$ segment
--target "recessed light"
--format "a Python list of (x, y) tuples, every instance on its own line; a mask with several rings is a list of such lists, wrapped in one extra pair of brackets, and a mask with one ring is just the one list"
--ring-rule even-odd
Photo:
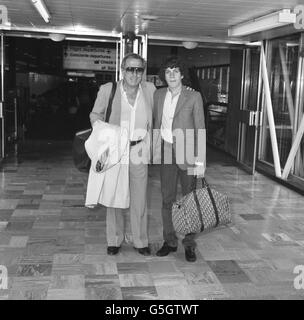
[(197, 42), (189, 41), (183, 41), (182, 44), (186, 49), (193, 49), (197, 47), (198, 45), (198, 43)]
[(148, 15), (148, 14), (146, 15), (141, 15), (141, 19), (147, 21), (154, 21), (158, 19), (158, 16), (152, 15)]

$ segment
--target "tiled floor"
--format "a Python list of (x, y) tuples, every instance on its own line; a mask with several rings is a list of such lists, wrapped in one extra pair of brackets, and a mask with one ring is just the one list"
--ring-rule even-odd
[(176, 299), (304, 299), (304, 289), (294, 289), (295, 265), (304, 265), (304, 197), (259, 174), (252, 177), (236, 167), (221, 154), (209, 149), (207, 177), (210, 184), (230, 196), (233, 219), (231, 226), (202, 234), (198, 237), (197, 262), (187, 264), (181, 244), (176, 253), (162, 258), (154, 256), (162, 242), (160, 185), (157, 167), (150, 168), (149, 191), (149, 233), (152, 256), (144, 257), (135, 252), (128, 237), (119, 255), (114, 257), (106, 255), (105, 212), (103, 208), (90, 210), (83, 207), (87, 175), (77, 171), (72, 164), (70, 143), (40, 143), (36, 142), (20, 148), (18, 157), (12, 155), (0, 168), (0, 264), (8, 268), (8, 289), (0, 289), (0, 299)]

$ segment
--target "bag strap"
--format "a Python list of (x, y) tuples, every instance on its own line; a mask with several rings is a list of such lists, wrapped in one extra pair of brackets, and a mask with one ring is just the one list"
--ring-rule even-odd
[(196, 189), (195, 189), (191, 192), (193, 192), (194, 199), (196, 204), (199, 215), (199, 219), (201, 223), (201, 233), (204, 229), (204, 224), (202, 218), (202, 213), (200, 205), (198, 199)]
[(216, 223), (215, 227), (217, 227), (219, 223), (219, 215), (215, 200), (211, 190), (206, 180), (204, 179), (206, 178), (202, 178), (205, 180), (205, 186), (208, 192), (210, 199), (212, 203), (216, 218)]
[(106, 114), (105, 122), (109, 122), (109, 119), (111, 114), (112, 108), (112, 104), (114, 96), (116, 91), (117, 83), (115, 82), (113, 82), (112, 85), (111, 93), (110, 93), (108, 105), (107, 109)]
[[(216, 219), (216, 223), (215, 227), (217, 227), (219, 223), (219, 215), (215, 200), (209, 185), (204, 177), (203, 176), (200, 180), (202, 181), (202, 188), (206, 188), (214, 210)], [(201, 210), (197, 196), (196, 191), (196, 187), (193, 191), (194, 197), (201, 217)], [(195, 178), (195, 184), (196, 186), (197, 177), (196, 175)], [(202, 230), (200, 231), (203, 231), (203, 222), (202, 225)], [(202, 223), (202, 218), (200, 218), (201, 220)]]

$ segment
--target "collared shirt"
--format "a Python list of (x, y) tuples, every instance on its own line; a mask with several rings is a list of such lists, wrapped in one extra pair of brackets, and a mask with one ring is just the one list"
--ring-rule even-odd
[(164, 103), (163, 113), (162, 117), (161, 128), (161, 135), (164, 140), (170, 143), (173, 143), (172, 125), (176, 107), (181, 91), (173, 97), (171, 92), (168, 87)]
[(128, 113), (128, 116), (122, 118), (129, 119), (128, 127), (129, 135), (130, 140), (134, 140), (134, 141), (142, 139), (142, 133), (141, 131), (137, 129), (135, 133), (136, 121), (136, 112), (139, 108), (138, 103), (139, 105), (139, 100), (140, 96), (143, 96), (142, 88), (140, 84), (138, 89), (136, 98), (134, 104), (135, 105), (131, 105), (128, 100), (126, 92), (123, 86), (123, 82), (121, 82), (121, 86), (120, 87), (122, 99), (121, 100), (122, 108), (122, 112), (125, 112), (124, 111)]

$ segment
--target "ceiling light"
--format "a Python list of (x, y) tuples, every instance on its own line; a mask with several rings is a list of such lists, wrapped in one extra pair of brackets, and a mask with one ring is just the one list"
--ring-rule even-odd
[(154, 21), (158, 19), (160, 17), (153, 15), (145, 14), (140, 16), (142, 20), (147, 21)]
[(35, 7), (38, 12), (47, 24), (48, 23), (49, 23), (51, 16), (43, 0), (31, 0), (31, 1)]
[(296, 23), (296, 13), (291, 13), (290, 9), (284, 9), (277, 12), (254, 19), (247, 22), (236, 25), (228, 29), (228, 36), (233, 37), (243, 36), (271, 29), (289, 24)]
[(49, 35), (50, 39), (56, 42), (59, 42), (64, 40), (65, 38), (65, 34), (55, 33), (50, 33)]
[(197, 42), (189, 41), (186, 41), (182, 42), (182, 45), (187, 49), (193, 49), (197, 47), (198, 45), (198, 43)]
[(297, 42), (288, 42), (284, 45), (286, 45), (286, 47), (298, 47), (299, 45), (299, 43)]
[(252, 46), (261, 46), (261, 43), (263, 42), (259, 41), (255, 41), (253, 42), (249, 42), (245, 45)]

